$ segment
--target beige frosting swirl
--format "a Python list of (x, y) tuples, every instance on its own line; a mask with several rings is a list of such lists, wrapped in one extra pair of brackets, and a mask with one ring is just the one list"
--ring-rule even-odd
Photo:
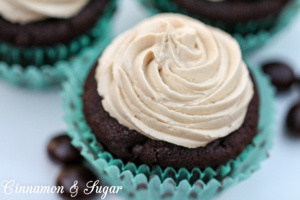
[(79, 13), (82, 9), (90, 0), (0, 0), (0, 15), (7, 20), (13, 23), (25, 24), (50, 18), (69, 18)]
[(129, 128), (137, 131), (152, 139), (164, 141), (189, 148), (203, 147), (214, 140), (225, 136), (238, 129), (243, 123), (250, 102), (254, 94), (253, 85), (248, 70), (242, 59), (239, 45), (231, 36), (220, 30), (208, 26), (194, 19), (178, 14), (161, 14), (144, 21), (134, 28), (117, 37), (103, 54), (99, 61), (96, 73), (99, 94), (103, 99), (102, 103), (105, 110), (121, 124)]

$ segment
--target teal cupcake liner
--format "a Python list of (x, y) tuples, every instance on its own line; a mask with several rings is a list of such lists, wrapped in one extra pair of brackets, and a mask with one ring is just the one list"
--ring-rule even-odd
[[(66, 46), (62, 44), (51, 47), (26, 49), (27, 48), (19, 48), (0, 42), (0, 79), (4, 79), (6, 81), (16, 85), (33, 89), (43, 89), (54, 86), (58, 86), (65, 78), (65, 71), (74, 65), (77, 60), (86, 59), (90, 59), (94, 62), (97, 57), (87, 55), (87, 52), (91, 52), (92, 48), (99, 54), (107, 44), (111, 41), (111, 20), (117, 5), (117, 0), (113, 0), (106, 8), (103, 14), (93, 29), (87, 34), (79, 37)], [(24, 61), (31, 64), (23, 66)], [(53, 64), (44, 64), (49, 62)], [(98, 49), (100, 46), (102, 49)]]
[(31, 89), (47, 89), (52, 88), (59, 85), (66, 77), (67, 72), (74, 69), (72, 68), (79, 63), (82, 63), (82, 67), (86, 66), (85, 62), (93, 63), (97, 60), (98, 56), (93, 54), (94, 52), (101, 53), (111, 40), (110, 36), (107, 36), (95, 41), (91, 46), (84, 49), (76, 56), (68, 60), (64, 61), (59, 61), (52, 65), (44, 65), (40, 67), (34, 66), (29, 66), (25, 68), (17, 64), (13, 65), (9, 65), (4, 62), (0, 62), (0, 78), (10, 83), (18, 86), (25, 87)]
[(270, 85), (269, 81), (258, 68), (250, 67), (257, 84), (260, 97), (260, 113), (258, 129), (259, 133), (253, 140), (253, 142), (245, 148), (241, 155), (216, 169), (208, 167), (203, 170), (196, 168), (190, 171), (184, 168), (177, 170), (170, 167), (164, 169), (159, 166), (151, 167), (143, 164), (138, 166), (133, 163), (125, 163), (121, 160), (116, 158), (110, 153), (104, 150), (103, 146), (99, 143), (86, 122), (82, 109), (83, 106), (82, 101), (83, 86), (87, 75), (91, 67), (87, 68), (79, 67), (69, 73), (68, 81), (64, 83), (62, 96), (64, 101), (63, 106), (65, 113), (64, 119), (68, 125), (68, 133), (72, 140), (72, 144), (77, 148), (81, 149), (81, 153), (85, 158), (95, 169), (103, 180), (111, 186), (123, 186), (121, 195), (126, 199), (147, 200), (155, 200), (166, 199), (171, 200), (194, 199), (208, 200), (212, 198), (223, 190), (241, 181), (250, 177), (252, 173), (260, 168), (260, 164), (267, 156), (268, 149), (272, 146), (272, 139), (275, 133), (274, 128), (274, 114), (275, 110), (274, 99), (274, 90)]
[[(253, 21), (246, 23), (238, 23), (234, 25), (222, 22), (223, 21), (214, 22), (207, 20), (201, 20), (205, 23), (222, 29), (232, 34), (240, 44), (242, 51), (248, 51), (263, 45), (265, 43), (275, 35), (286, 27), (294, 19), (298, 12), (300, 7), (300, 0), (294, 0), (286, 6), (286, 8), (277, 16), (269, 16), (262, 20), (257, 21)], [(156, 14), (162, 12), (159, 8), (163, 8), (163, 11), (181, 13), (186, 15), (190, 15), (188, 12), (177, 7), (177, 5), (169, 0), (140, 0), (150, 12), (152, 14)], [(198, 18), (197, 17), (192, 15), (192, 17)]]
[(22, 48), (15, 46), (2, 42), (0, 42), (0, 60), (7, 63), (11, 65), (18, 64), (24, 66), (31, 65), (40, 66), (46, 63), (51, 65), (52, 64), (59, 60), (65, 60), (72, 56), (76, 54), (83, 48), (87, 47), (92, 44), (95, 39), (103, 37), (105, 33), (105, 29), (109, 25), (107, 20), (100, 19), (93, 29), (90, 32), (75, 39), (68, 44), (61, 44), (53, 46), (44, 47), (28, 48)]

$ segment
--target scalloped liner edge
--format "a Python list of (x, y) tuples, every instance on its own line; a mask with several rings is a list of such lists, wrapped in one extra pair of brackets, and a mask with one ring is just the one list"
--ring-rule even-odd
[[(270, 85), (269, 81), (258, 68), (251, 67), (251, 70), (257, 82), (261, 100), (259, 127), (260, 132), (243, 152), (240, 156), (215, 170), (208, 168), (202, 171), (196, 168), (190, 171), (184, 168), (177, 170), (170, 168), (162, 169), (158, 166), (151, 169), (145, 165), (136, 166), (133, 162), (125, 164), (119, 159), (114, 159), (112, 155), (108, 152), (104, 151), (100, 143), (99, 144), (86, 123), (82, 111), (82, 103), (81, 98), (83, 83), (90, 68), (80, 68), (82, 62), (77, 69), (69, 72), (69, 80), (63, 84), (64, 92), (61, 94), (64, 100), (63, 107), (66, 113), (64, 118), (68, 125), (68, 133), (72, 140), (72, 144), (81, 149), (81, 153), (96, 170), (106, 182), (112, 185), (122, 185), (124, 188), (123, 194), (125, 198), (134, 199), (176, 199), (180, 200), (195, 197), (205, 200), (210, 199), (221, 191), (241, 181), (250, 177), (252, 173), (260, 168), (260, 162), (266, 158), (268, 149), (272, 146), (272, 138), (275, 133), (273, 126), (275, 106), (273, 102), (275, 91)], [(197, 180), (192, 179), (197, 176)]]
[(88, 55), (92, 50), (97, 51), (99, 55), (103, 49), (99, 51), (99, 47), (105, 46), (109, 44), (112, 38), (110, 37), (111, 33), (111, 27), (110, 29), (111, 20), (114, 10), (117, 6), (117, 0), (113, 0), (107, 7), (105, 13), (99, 21), (97, 26), (100, 30), (92, 30), (95, 31), (102, 31), (102, 37), (97, 39), (88, 46), (81, 49), (78, 53), (67, 60), (62, 60), (58, 61), (53, 65), (43, 65), (38, 67), (33, 65), (23, 68), (21, 65), (17, 64), (8, 65), (8, 64), (0, 60), (0, 79), (18, 86), (25, 87), (32, 89), (38, 89), (38, 90), (50, 88), (57, 86), (66, 78), (66, 71), (78, 62), (78, 60), (85, 60), (89, 59), (93, 62), (97, 59), (97, 55)]
[[(245, 36), (241, 35), (242, 34), (236, 33), (232, 34), (239, 43), (241, 47), (242, 51), (246, 52), (254, 49), (260, 46), (261, 46), (286, 27), (291, 23), (293, 18), (297, 15), (300, 7), (300, 0), (296, 0), (293, 2), (285, 8), (279, 16), (276, 25), (270, 30), (263, 30), (263, 29), (256, 34), (249, 34)], [(143, 5), (147, 5), (147, 9), (149, 10), (152, 15), (155, 14), (162, 13), (150, 2), (153, 0), (139, 0)], [(170, 5), (174, 11), (183, 13), (187, 14), (188, 12), (178, 9), (176, 5), (168, 0), (160, 0), (160, 1)], [(222, 22), (218, 22), (220, 26), (226, 26)], [(249, 24), (253, 25), (256, 23), (254, 22), (249, 22)], [(240, 26), (239, 24), (236, 26)]]

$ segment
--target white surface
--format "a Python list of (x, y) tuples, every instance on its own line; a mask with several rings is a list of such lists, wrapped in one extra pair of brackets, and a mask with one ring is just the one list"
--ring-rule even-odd
[[(13, 179), (22, 185), (54, 185), (56, 177), (59, 172), (60, 167), (54, 164), (48, 160), (46, 152), (46, 146), (49, 139), (60, 131), (66, 129), (66, 126), (62, 119), (63, 113), (61, 106), (62, 102), (59, 91), (37, 92), (16, 88), (0, 81), (0, 181), (8, 179)], [(263, 163), (261, 170), (257, 172), (249, 179), (227, 190), (217, 197), (216, 200), (270, 200), (280, 200), (284, 199), (291, 200), (300, 200), (300, 194), (299, 186), (300, 176), (300, 139), (294, 140), (287, 137), (283, 130), (284, 124), (283, 120), (289, 106), (293, 102), (299, 99), (299, 88), (294, 88), (292, 91), (278, 97), (278, 121), (277, 126), (279, 133), (275, 140), (275, 145), (270, 153), (271, 157)], [(294, 24), (288, 28), (262, 48), (247, 56), (253, 64), (258, 64), (269, 59), (281, 58), (291, 63), (300, 73), (300, 15)], [(141, 6), (132, 0), (121, 0), (121, 8), (117, 14), (114, 25), (116, 34), (117, 34), (129, 28), (147, 16)], [(0, 187), (0, 200), (38, 199), (51, 200), (60, 199), (55, 195), (14, 195), (8, 196), (4, 194)], [(118, 198), (110, 197), (110, 200)]]

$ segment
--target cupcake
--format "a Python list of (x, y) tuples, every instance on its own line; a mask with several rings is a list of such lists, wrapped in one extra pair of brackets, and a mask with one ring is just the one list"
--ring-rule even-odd
[(69, 75), (69, 80), (64, 86), (64, 107), (66, 111), (65, 118), (69, 126), (69, 134), (73, 139), (73, 145), (82, 149), (82, 155), (93, 165), (104, 180), (109, 184), (123, 186), (123, 195), (129, 199), (186, 199), (191, 198), (209, 199), (224, 189), (250, 176), (252, 172), (258, 169), (261, 161), (266, 157), (274, 131), (271, 126), (273, 122), (273, 92), (267, 80), (258, 69), (252, 69), (250, 73), (244, 61), (238, 43), (227, 33), (204, 24), (197, 20), (180, 14), (160, 14), (143, 22), (116, 38), (106, 49), (98, 61), (90, 70), (83, 66)]
[(264, 42), (290, 22), (294, 15), (298, 12), (299, 6), (299, 0), (217, 0), (141, 0), (147, 7), (156, 12), (177, 12), (186, 14), (201, 20), (208, 24), (218, 27), (235, 36), (241, 46), (242, 50), (249, 50), (259, 45)]
[(59, 71), (57, 66), (59, 61), (67, 61), (66, 65), (70, 65), (70, 59), (81, 55), (84, 50), (92, 46), (97, 42), (107, 42), (108, 38), (109, 24), (110, 19), (116, 7), (116, 0), (92, 0), (56, 1), (26, 0), (22, 1), (16, 0), (2, 0), (0, 4), (0, 76), (22, 85), (37, 86), (40, 84), (32, 81), (33, 78), (28, 75), (28, 71), (33, 71), (40, 75), (41, 83), (44, 81), (49, 84), (59, 82), (63, 75)]

